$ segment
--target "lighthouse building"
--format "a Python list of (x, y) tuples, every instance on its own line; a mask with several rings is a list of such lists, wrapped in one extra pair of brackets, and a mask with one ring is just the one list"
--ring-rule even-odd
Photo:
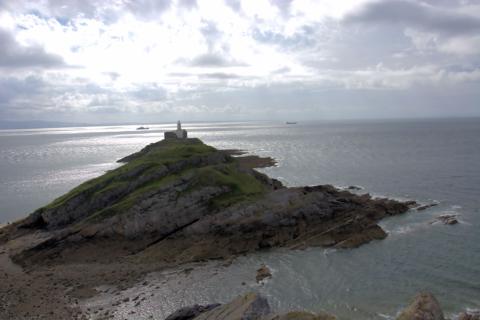
[(177, 123), (177, 129), (174, 131), (166, 131), (164, 134), (164, 138), (167, 139), (186, 139), (187, 137), (187, 130), (181, 128), (181, 123), (179, 120)]

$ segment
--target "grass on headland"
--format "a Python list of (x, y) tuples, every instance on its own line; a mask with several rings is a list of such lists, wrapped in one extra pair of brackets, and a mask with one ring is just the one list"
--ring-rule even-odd
[[(166, 176), (150, 179), (156, 172), (164, 171), (166, 166), (193, 156), (207, 155), (218, 151), (214, 148), (206, 145), (196, 138), (187, 140), (164, 140), (150, 145), (139, 152), (128, 157), (128, 162), (120, 167), (110, 171), (99, 177), (85, 182), (47, 205), (44, 209), (54, 209), (68, 203), (72, 199), (81, 196), (82, 201), (94, 201), (110, 194), (117, 194), (118, 198), (102, 208), (93, 208), (94, 212), (89, 213), (86, 222), (99, 221), (114, 215), (125, 213), (142, 199), (163, 188), (168, 188), (177, 181), (184, 181), (187, 176), (189, 184), (186, 191), (179, 192), (178, 197), (207, 186), (228, 186), (228, 191), (212, 199), (208, 204), (212, 210), (217, 210), (238, 202), (254, 199), (265, 192), (265, 186), (257, 179), (239, 168), (237, 161), (232, 157), (230, 161), (221, 164), (184, 168), (181, 172), (171, 173)], [(134, 183), (134, 190), (125, 192)], [(144, 183), (136, 184), (144, 179)]]
[(83, 183), (44, 207), (44, 209), (52, 209), (60, 206), (81, 194), (89, 198), (94, 196), (98, 192), (104, 192), (107, 188), (112, 188), (119, 184), (127, 182), (151, 171), (157, 170), (161, 167), (195, 155), (201, 155), (216, 152), (215, 148), (206, 145), (197, 139), (189, 139), (187, 140), (163, 140), (148, 147), (148, 151), (138, 157), (116, 169), (109, 171), (103, 175)]

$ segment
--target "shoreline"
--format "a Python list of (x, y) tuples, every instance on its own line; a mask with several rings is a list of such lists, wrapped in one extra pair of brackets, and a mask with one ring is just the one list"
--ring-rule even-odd
[[(80, 320), (131, 319), (149, 319), (162, 320), (186, 304), (177, 300), (177, 307), (156, 309), (166, 297), (163, 295), (162, 286), (177, 285), (181, 287), (183, 282), (186, 287), (198, 268), (214, 276), (220, 273), (228, 276), (230, 263), (215, 261), (200, 263), (193, 263), (175, 267), (168, 267), (156, 265), (149, 266), (125, 263), (114, 264), (94, 263), (50, 266), (37, 268), (33, 270), (24, 270), (10, 261), (5, 251), (6, 247), (0, 244), (0, 258), (2, 289), (0, 289), (0, 314), (10, 319), (44, 319), (41, 314), (53, 320), (76, 319)], [(243, 289), (222, 301), (209, 301), (209, 303), (221, 302), (226, 303), (237, 296), (250, 292), (258, 292), (266, 284), (256, 283), (254, 267), (250, 276), (237, 286)], [(409, 300), (398, 301), (398, 307), (389, 314), (392, 319), (409, 304)], [(450, 319), (475, 320), (478, 318), (457, 318), (466, 312), (459, 308)], [(475, 315), (479, 311), (468, 309), (468, 314)], [(196, 302), (189, 299), (191, 305), (206, 301), (202, 299)], [(266, 282), (278, 281), (274, 272), (273, 279)], [(283, 312), (294, 311), (287, 308), (282, 308)], [(25, 292), (31, 292), (26, 300)], [(355, 317), (345, 319), (354, 320)], [(7, 307), (9, 313), (5, 313)]]

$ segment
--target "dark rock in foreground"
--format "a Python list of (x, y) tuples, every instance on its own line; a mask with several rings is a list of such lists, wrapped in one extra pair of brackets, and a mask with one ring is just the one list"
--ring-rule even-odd
[[(294, 311), (286, 313), (276, 313), (272, 312), (267, 300), (263, 297), (255, 293), (249, 293), (238, 297), (232, 301), (226, 304), (207, 312), (205, 312), (196, 317), (187, 319), (204, 320), (335, 320), (335, 317), (324, 313), (315, 314), (303, 311)], [(182, 320), (181, 318), (172, 317), (179, 312), (177, 311), (165, 319), (167, 320)]]
[(217, 303), (218, 304), (211, 304), (204, 306), (198, 305), (194, 305), (189, 307), (185, 307), (180, 309), (176, 311), (172, 314), (168, 316), (165, 320), (189, 320), (194, 318), (198, 316), (202, 313), (212, 310), (217, 307), (221, 305)]
[[(325, 313), (319, 313), (315, 314), (304, 311), (292, 311), (285, 313), (275, 313), (271, 311), (266, 299), (259, 295), (254, 293), (249, 293), (245, 295), (238, 297), (229, 303), (222, 305), (210, 311), (204, 312), (194, 317), (187, 319), (204, 320), (238, 320), (242, 319), (255, 320), (334, 320), (337, 318)], [(411, 304), (400, 313), (396, 320), (445, 320), (441, 306), (433, 295), (427, 292), (424, 292), (417, 295)], [(476, 320), (480, 319), (480, 314), (465, 313), (461, 313), (458, 320)], [(187, 308), (183, 308), (170, 315), (166, 320), (181, 320), (184, 318), (179, 318), (174, 315), (182, 314), (182, 310), (196, 309), (198, 306)]]
[(31, 238), (12, 255), (20, 264), (95, 260), (100, 261), (134, 256), (136, 261), (162, 261), (169, 265), (209, 259), (229, 258), (254, 251), (277, 247), (302, 248), (309, 246), (333, 246), (339, 248), (353, 248), (373, 240), (386, 238), (386, 233), (376, 224), (380, 219), (406, 212), (410, 207), (405, 203), (387, 199), (373, 199), (368, 195), (357, 195), (326, 185), (307, 187), (286, 188), (280, 182), (254, 170), (251, 159), (245, 162), (204, 144), (199, 139), (165, 140), (149, 145), (142, 150), (123, 159), (124, 165), (97, 178), (86, 182), (20, 221), (2, 230), (0, 243), (26, 236)]
[(415, 297), (413, 302), (398, 316), (397, 320), (443, 320), (445, 319), (440, 305), (434, 296), (431, 293), (425, 292), (419, 294)]

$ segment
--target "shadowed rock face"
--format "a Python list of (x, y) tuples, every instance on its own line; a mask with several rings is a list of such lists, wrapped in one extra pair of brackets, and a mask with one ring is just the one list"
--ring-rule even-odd
[(35, 239), (13, 254), (18, 263), (39, 263), (47, 257), (58, 261), (81, 260), (87, 256), (102, 260), (135, 254), (138, 261), (154, 260), (177, 264), (208, 259), (227, 258), (252, 251), (278, 247), (303, 248), (307, 246), (334, 246), (340, 248), (352, 248), (376, 239), (384, 239), (387, 235), (376, 223), (384, 217), (407, 212), (408, 204), (386, 199), (373, 199), (368, 195), (356, 195), (327, 185), (308, 187), (286, 188), (280, 182), (254, 170), (245, 162), (204, 144), (198, 139), (165, 140), (149, 145), (142, 150), (123, 159), (124, 165), (79, 186), (45, 207), (37, 210), (25, 219), (1, 231), (0, 242), (36, 234)]

